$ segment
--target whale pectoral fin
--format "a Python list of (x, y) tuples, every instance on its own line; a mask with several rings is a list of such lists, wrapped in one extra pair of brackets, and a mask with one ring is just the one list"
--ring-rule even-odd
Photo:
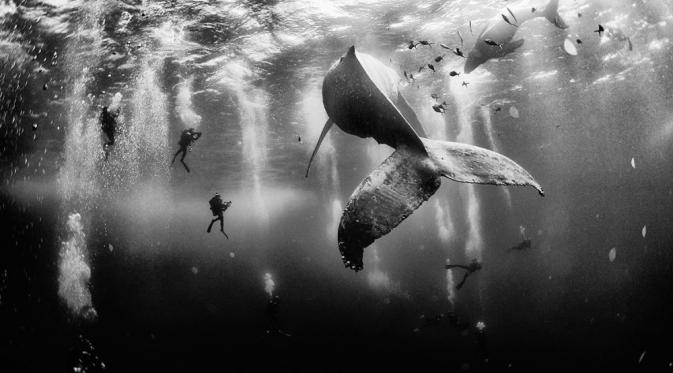
[(308, 177), (309, 172), (311, 165), (312, 162), (324, 138), (334, 123), (329, 117), (324, 126), (317, 143), (315, 148), (310, 158), (307, 168), (306, 172), (305, 177)]
[(512, 41), (504, 45), (501, 53), (503, 56), (506, 55), (515, 51), (523, 45), (525, 41), (524, 39), (520, 39), (518, 40)]
[(399, 90), (396, 105), (401, 113), (416, 132), (418, 136), (423, 137), (427, 137), (425, 131), (416, 114)]
[(542, 188), (526, 170), (510, 159), (503, 155), (486, 149), (466, 144), (424, 139), (423, 140), (427, 152), (438, 173), (443, 176), (458, 182), (483, 184), (504, 185), (532, 186), (544, 197), (544, 192)]
[(410, 215), (439, 188), (441, 180), (436, 171), (431, 166), (427, 157), (413, 150), (404, 147), (397, 150), (376, 169), (363, 180), (353, 193), (343, 213), (338, 230), (338, 243), (344, 265), (356, 271), (361, 270), (363, 266), (363, 250), (377, 239), (388, 233)]

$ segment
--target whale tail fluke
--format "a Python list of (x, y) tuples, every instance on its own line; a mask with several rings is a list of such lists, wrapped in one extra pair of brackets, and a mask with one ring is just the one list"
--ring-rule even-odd
[(544, 15), (546, 19), (560, 29), (564, 29), (569, 28), (558, 12), (559, 0), (550, 0), (544, 11)]
[(441, 175), (457, 182), (499, 185), (530, 185), (537, 189), (540, 194), (544, 195), (541, 187), (526, 170), (508, 158), (496, 152), (470, 145), (422, 138), (428, 157), (406, 147), (400, 147), (376, 169), (362, 181), (351, 196), (342, 216), (338, 230), (338, 244), (345, 266), (356, 271), (363, 269), (363, 250), (377, 239), (388, 233), (402, 222), (435, 193), (441, 184)]
[(440, 177), (433, 169), (428, 167), (428, 158), (406, 147), (400, 147), (377, 168), (368, 175), (354, 191), (343, 213), (338, 229), (338, 246), (345, 266), (356, 271), (363, 269), (363, 250), (377, 239), (388, 233), (416, 210), (419, 206), (433, 195), (440, 186)]

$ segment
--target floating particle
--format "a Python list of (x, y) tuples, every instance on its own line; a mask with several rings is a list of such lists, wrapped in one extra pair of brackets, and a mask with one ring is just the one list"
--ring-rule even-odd
[(32, 126), (32, 130), (35, 131), (38, 129), (38, 125), (37, 123), (33, 123)]
[(638, 360), (639, 365), (643, 360), (646, 354), (646, 350), (642, 352)]
[(44, 83), (43, 87), (43, 91), (44, 89), (45, 91), (49, 88), (48, 87), (47, 83)]
[(635, 162), (635, 158), (632, 158), (631, 161), (631, 166), (634, 170), (636, 167)]
[(191, 271), (194, 275), (198, 274), (198, 268), (194, 266), (194, 267), (191, 268)]
[(482, 321), (480, 321), (476, 323), (476, 327), (481, 333), (485, 328), (486, 326), (484, 322)]
[(520, 116), (518, 109), (514, 106), (511, 106), (509, 110), (510, 115), (514, 118), (519, 118)]
[(109, 251), (112, 252), (113, 252), (114, 248), (112, 244), (109, 244), (108, 247)]
[(647, 233), (647, 229), (646, 225), (644, 225), (641, 231), (643, 239), (644, 238), (645, 238)]
[(230, 258), (235, 258), (235, 253), (234, 252), (230, 252), (229, 254)]
[(614, 262), (614, 261), (616, 257), (616, 248), (613, 247), (609, 252), (609, 258), (610, 262)]
[(578, 54), (577, 49), (574, 44), (570, 39), (565, 39), (564, 44), (564, 51), (570, 55), (575, 56)]

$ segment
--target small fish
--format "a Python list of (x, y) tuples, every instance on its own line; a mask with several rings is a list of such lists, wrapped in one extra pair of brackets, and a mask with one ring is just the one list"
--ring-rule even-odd
[(602, 35), (605, 30), (603, 26), (599, 24), (597, 30), (594, 30), (595, 33), (598, 33), (599, 37), (602, 37)]
[(407, 79), (409, 79), (408, 74), (405, 69), (404, 74), (405, 79), (409, 80)]
[(458, 76), (460, 75), (459, 73), (455, 71), (452, 71), (448, 74), (452, 77)]
[(440, 113), (444, 113), (445, 111), (443, 105), (433, 105), (432, 107), (435, 112)]
[(472, 22), (470, 21), (469, 20), (469, 25), (470, 33), (473, 34), (472, 26)]
[(445, 49), (452, 50), (452, 48), (451, 48), (445, 44), (440, 43), (440, 47), (444, 48)]
[(501, 14), (502, 17), (505, 22), (510, 25), (515, 27), (519, 27), (518, 26), (514, 24), (503, 14)]
[(443, 60), (443, 56), (439, 56), (437, 57), (433, 60), (437, 63), (441, 62)]
[(433, 65), (431, 64), (429, 64), (427, 65), (429, 69), (433, 71), (434, 74), (435, 70), (435, 69)]
[(468, 87), (469, 83), (464, 81), (462, 82), (462, 86), (467, 87)]
[(408, 45), (408, 49), (410, 49), (410, 50), (415, 48), (418, 44), (417, 42), (415, 45), (414, 41), (410, 41)]
[(46, 82), (43, 86), (43, 90), (47, 91), (46, 90), (48, 89), (48, 86)]
[(494, 111), (495, 112), (499, 112), (503, 109), (500, 107), (496, 107)]
[(32, 126), (32, 130), (35, 131), (38, 129), (38, 125), (37, 123), (33, 123)]
[(421, 66), (420, 66), (418, 70), (418, 74), (419, 73), (425, 68), (425, 65)]
[(432, 95), (431, 93), (431, 98), (435, 99), (435, 100), (439, 99), (440, 96), (437, 94), (433, 93)]
[(629, 49), (629, 51), (633, 51), (633, 46), (632, 42), (630, 38), (627, 38), (628, 45)]
[(409, 79), (411, 80), (415, 80), (415, 79), (412, 73), (409, 74)]
[(536, 8), (534, 6), (532, 9), (531, 7), (531, 12), (534, 13), (536, 12)]
[(582, 40), (578, 38), (577, 40), (576, 38), (576, 42), (579, 46), (580, 45), (582, 44)]
[(485, 39), (484, 38), (484, 42), (488, 45), (492, 46), (496, 46), (502, 49), (502, 45), (500, 44), (499, 44), (491, 39), (487, 39), (489, 38)]
[(298, 136), (298, 142), (301, 143), (301, 138), (302, 137)]
[(461, 42), (461, 47), (463, 46), (464, 42), (463, 38), (459, 30), (458, 29), (457, 34)]
[(424, 40), (420, 41), (418, 43), (425, 46), (430, 46), (435, 43), (431, 43), (431, 42)]
[(577, 14), (578, 18), (581, 18), (582, 17), (582, 13), (578, 12)]
[(512, 11), (510, 10), (512, 9), (507, 8), (507, 9), (509, 13), (512, 17), (517, 24), (518, 22), (518, 21), (516, 17)]
[(458, 56), (461, 57), (465, 58), (465, 57), (461, 49), (459, 48), (455, 48), (457, 49), (453, 50), (453, 53)]

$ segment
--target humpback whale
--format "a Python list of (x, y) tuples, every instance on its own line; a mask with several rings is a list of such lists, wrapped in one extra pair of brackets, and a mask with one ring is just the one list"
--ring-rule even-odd
[[(486, 26), (477, 38), (475, 45), (468, 55), (464, 68), (464, 73), (470, 73), (480, 65), (494, 58), (499, 58), (513, 52), (524, 44), (524, 39), (512, 40), (519, 27), (514, 27), (501, 17), (495, 17), (490, 26)], [(539, 17), (544, 17), (557, 27), (563, 29), (568, 27), (558, 13), (558, 4), (559, 0), (551, 0), (543, 11), (534, 10), (529, 7), (524, 7), (506, 10), (517, 21), (516, 25), (519, 26), (529, 20)], [(497, 46), (490, 45), (486, 41), (491, 41), (495, 42)]]
[(352, 194), (342, 215), (338, 229), (338, 245), (344, 265), (356, 271), (363, 269), (363, 250), (377, 239), (390, 232), (438, 190), (442, 176), (458, 182), (500, 185), (528, 185), (534, 187), (543, 196), (543, 190), (528, 172), (512, 160), (496, 152), (466, 144), (428, 139), (418, 118), (399, 90), (398, 84), (400, 80), (396, 72), (369, 55), (357, 52), (353, 46), (332, 66), (324, 78), (322, 90), (324, 106), (329, 118), (325, 124), (308, 164), (306, 175), (325, 135), (334, 124), (347, 133), (364, 138), (370, 137), (395, 149), (391, 156), (365, 178)]

